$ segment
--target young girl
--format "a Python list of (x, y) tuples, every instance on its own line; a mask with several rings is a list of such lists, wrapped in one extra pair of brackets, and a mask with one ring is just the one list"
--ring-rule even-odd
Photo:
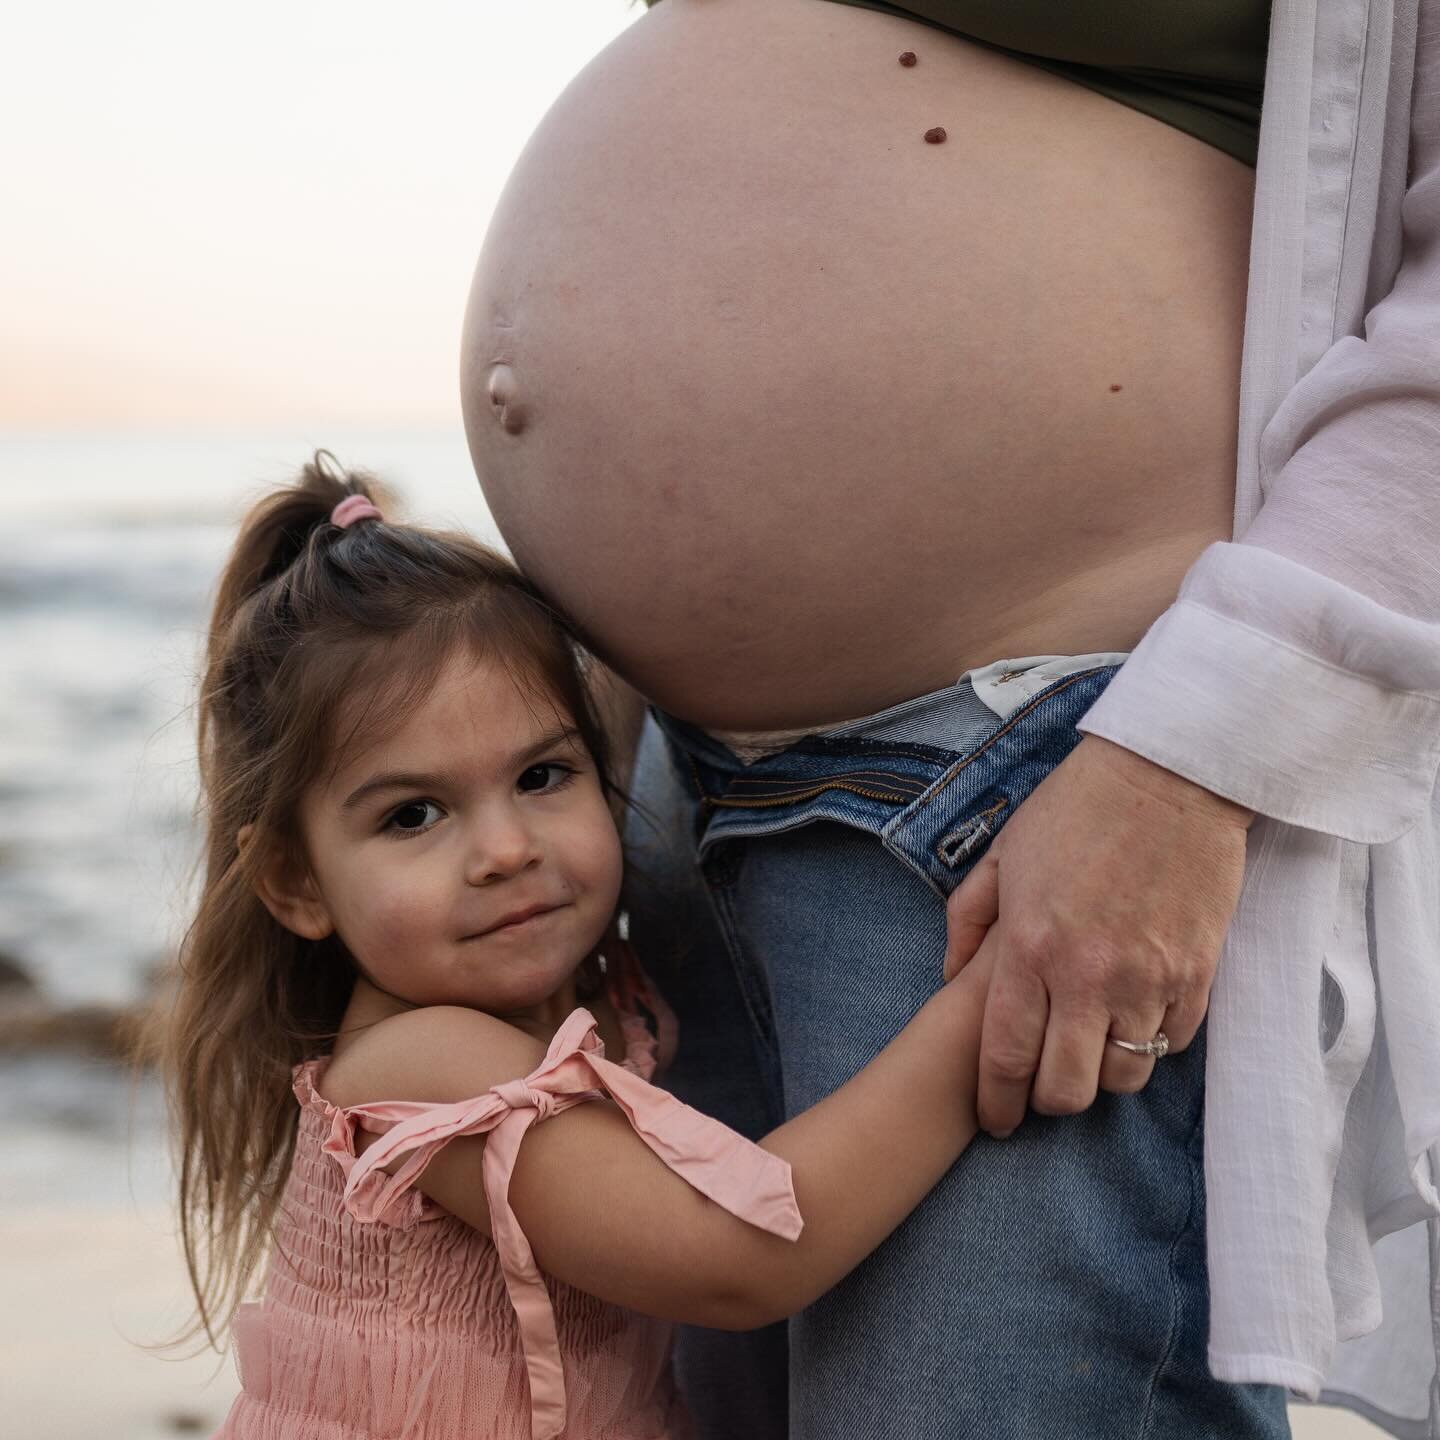
[[(181, 1228), (201, 1322), (212, 1339), (231, 1317), (243, 1389), (220, 1434), (232, 1437), (662, 1440), (692, 1433), (669, 1372), (670, 1323), (752, 1328), (798, 1311), (861, 1262), (951, 1165), (974, 1132), (973, 1077), (986, 975), (976, 965), (936, 993), (886, 1051), (834, 1095), (754, 1144), (648, 1083), (674, 1041), (672, 1018), (616, 935), (622, 857), (609, 803), (606, 742), (577, 652), (560, 623), (509, 562), (467, 539), (386, 522), (366, 482), (317, 456), (296, 485), (261, 502), (247, 519), (218, 591), (198, 731), (209, 825), (205, 891), (187, 941), (166, 1058), (180, 1133)], [(271, 1251), (263, 1299), (239, 1307), (265, 1251)]]

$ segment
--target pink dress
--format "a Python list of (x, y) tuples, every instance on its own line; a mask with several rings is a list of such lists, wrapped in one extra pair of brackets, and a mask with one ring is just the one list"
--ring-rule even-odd
[[(230, 1440), (612, 1440), (687, 1440), (693, 1433), (669, 1366), (672, 1325), (606, 1302), (541, 1274), (506, 1197), (520, 1143), (530, 1126), (583, 1102), (608, 1095), (647, 1145), (667, 1166), (730, 1213), (792, 1241), (802, 1229), (787, 1163), (648, 1083), (657, 1066), (657, 1040), (627, 1002), (638, 993), (665, 1025), (669, 1014), (632, 974), (616, 1001), (627, 1043), (623, 1063), (607, 1061), (590, 1012), (572, 1011), (534, 1073), (457, 1104), (382, 1103), (339, 1109), (319, 1095), (327, 1060), (297, 1066), (293, 1087), (301, 1107), (298, 1137), (262, 1301), (237, 1310), (234, 1337), (242, 1390), (218, 1435)], [(482, 1167), (495, 1239), (464, 1224), (412, 1187), (427, 1162), (450, 1138), (489, 1132)], [(356, 1157), (356, 1128), (385, 1136)], [(405, 1156), (393, 1176), (382, 1167)]]

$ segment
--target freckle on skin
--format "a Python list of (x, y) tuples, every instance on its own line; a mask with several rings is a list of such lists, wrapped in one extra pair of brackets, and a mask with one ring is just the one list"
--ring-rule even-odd
[(898, 58), (900, 65), (908, 68), (916, 65), (918, 56), (912, 51), (907, 51), (900, 54)]
[(947, 137), (947, 133), (943, 127), (935, 127), (926, 131), (924, 135), (924, 139), (927, 143), (936, 144), (943, 143)]

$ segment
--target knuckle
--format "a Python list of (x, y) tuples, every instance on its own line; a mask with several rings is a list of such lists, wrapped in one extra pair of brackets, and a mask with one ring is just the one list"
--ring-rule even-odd
[(1007, 945), (1012, 957), (1031, 969), (1039, 968), (1056, 947), (1056, 938), (1047, 927), (1030, 922), (1020, 922), (1007, 929)]
[(1125, 975), (1132, 967), (1121, 948), (1106, 938), (1092, 935), (1077, 941), (1074, 956), (1074, 967), (1083, 973), (1088, 985), (1101, 984), (1118, 976)]
[(1141, 946), (1133, 945), (1125, 947), (1091, 943), (1080, 954), (1076, 968), (1076, 978), (1091, 996), (1100, 997), (1111, 1007), (1131, 1008), (1138, 1004), (1148, 1004), (1175, 986), (1165, 957)]
[(1212, 975), (1212, 967), (1205, 957), (1190, 955), (1176, 962), (1169, 977), (1176, 992), (1190, 1000), (1207, 995)]
[(1154, 1001), (1163, 1003), (1176, 996), (1189, 997), (1205, 990), (1206, 980), (1194, 972), (1187, 958), (1172, 949), (1133, 939), (1123, 947), (1092, 938), (1078, 950), (1073, 970), (1074, 978), (1090, 995), (1106, 995), (1127, 1010)]
[(1028, 1081), (1035, 1071), (1035, 1059), (1025, 1051), (1010, 1047), (995, 1047), (988, 1052), (982, 1064), (982, 1069), (987, 1076), (1002, 1083), (1013, 1085)]
[(1204, 999), (1197, 1003), (1178, 1002), (1172, 1008), (1167, 1029), (1171, 1052), (1183, 1049), (1190, 1044), (1203, 1021), (1208, 1007)]
[(1032, 1099), (1032, 1107), (1041, 1113), (1049, 1115), (1070, 1115), (1080, 1113), (1088, 1108), (1095, 1098), (1095, 1089), (1070, 1083), (1054, 1082), (1037, 1086)]

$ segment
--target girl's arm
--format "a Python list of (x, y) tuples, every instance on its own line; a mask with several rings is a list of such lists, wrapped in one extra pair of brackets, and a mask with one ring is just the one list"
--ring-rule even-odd
[[(900, 1223), (946, 1171), (975, 1133), (975, 1076), (989, 963), (978, 962), (934, 996), (881, 1054), (834, 1094), (765, 1137), (760, 1146), (789, 1161), (804, 1230), (797, 1242), (782, 1240), (733, 1217), (668, 1169), (637, 1137), (613, 1103), (589, 1102), (533, 1127), (521, 1147), (509, 1189), (511, 1206), (544, 1272), (605, 1300), (673, 1321), (727, 1329), (755, 1328), (801, 1310), (855, 1267)], [(438, 1006), (400, 1016), (378, 1026), (333, 1064), (324, 1082), (328, 1100), (340, 1106), (395, 1099), (446, 1102), (464, 1100), (537, 1067), (546, 1047), (517, 1029), (479, 1012)], [(416, 1186), (455, 1216), (488, 1233), (489, 1219), (481, 1173), (485, 1137), (456, 1138), (435, 1155)]]

